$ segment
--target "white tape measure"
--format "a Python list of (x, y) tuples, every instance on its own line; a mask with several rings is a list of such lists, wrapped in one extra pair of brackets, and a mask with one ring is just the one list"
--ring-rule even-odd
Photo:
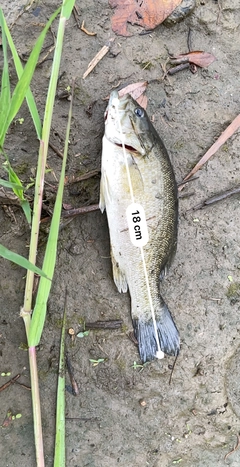
[(136, 203), (132, 203), (126, 208), (126, 213), (129, 230), (130, 238), (131, 241), (134, 246), (141, 247), (145, 246), (148, 242), (149, 238), (147, 225), (145, 213), (144, 208), (140, 204)]

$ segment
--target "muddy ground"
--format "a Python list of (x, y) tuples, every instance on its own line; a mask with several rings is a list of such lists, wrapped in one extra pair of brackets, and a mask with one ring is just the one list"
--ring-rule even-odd
[[(239, 157), (240, 139), (237, 131), (198, 174), (198, 178), (182, 192), (191, 196), (180, 199), (179, 237), (177, 254), (168, 276), (163, 282), (162, 292), (175, 318), (181, 337), (181, 351), (169, 386), (173, 358), (169, 357), (135, 369), (134, 362), (140, 363), (137, 349), (126, 333), (132, 331), (129, 294), (119, 294), (112, 279), (106, 216), (95, 212), (75, 218), (60, 231), (57, 266), (48, 308), (47, 320), (38, 352), (46, 466), (53, 466), (54, 424), (59, 342), (66, 285), (68, 289), (67, 322), (77, 333), (83, 321), (122, 319), (122, 329), (111, 331), (91, 331), (87, 337), (66, 341), (79, 389), (78, 397), (66, 391), (66, 422), (67, 466), (88, 467), (169, 467), (175, 464), (190, 467), (240, 466), (240, 448), (224, 458), (237, 444), (240, 427), (240, 337), (239, 310), (240, 258), (239, 235), (240, 202), (238, 194), (203, 210), (191, 211), (192, 207), (209, 197), (240, 183)], [(112, 13), (107, 1), (84, 0), (77, 3), (80, 14), (79, 21), (85, 20), (86, 28), (98, 34), (90, 37), (77, 28), (73, 16), (67, 24), (58, 93), (63, 92), (76, 76), (76, 90), (67, 171), (68, 176), (77, 176), (100, 168), (101, 143), (104, 127), (103, 116), (109, 91), (117, 86), (143, 80), (150, 81), (147, 91), (149, 116), (154, 116), (155, 126), (168, 149), (179, 183), (239, 112), (240, 8), (238, 0), (198, 1), (194, 12), (180, 23), (170, 27), (162, 25), (149, 35), (139, 36), (140, 28), (130, 28), (134, 35), (128, 38), (113, 36), (110, 24)], [(21, 381), (29, 386), (29, 369), (27, 352), (18, 348), (26, 341), (23, 323), (19, 315), (24, 293), (24, 271), (1, 259), (1, 302), (0, 370), (14, 375), (23, 371)], [(35, 460), (30, 391), (16, 384), (1, 392), (0, 419), (2, 424), (9, 407), (14, 414), (21, 413), (22, 417), (1, 430), (1, 466), (35, 466)], [(28, 111), (24, 104), (18, 117), (25, 119), (21, 125), (18, 120), (11, 126), (5, 147), (13, 166), (23, 181), (28, 182), (35, 172), (38, 144)], [(44, 23), (57, 6), (56, 2), (38, 1), (16, 21), (11, 33), (22, 57), (29, 53), (41, 29), (37, 23)], [(170, 54), (186, 53), (189, 28), (191, 32), (192, 49), (208, 51), (218, 58), (212, 65), (193, 74), (188, 69), (164, 80), (162, 67)], [(0, 243), (24, 255), (28, 253), (29, 230), (20, 208), (12, 207), (12, 215), (0, 207)], [(99, 175), (66, 188), (64, 202), (76, 207), (99, 202)], [(57, 97), (52, 127), (51, 142), (62, 151), (69, 103)], [(52, 61), (52, 54), (37, 70), (32, 87), (42, 117)], [(84, 81), (82, 77), (88, 63), (111, 37), (115, 38), (112, 49)], [(20, 0), (10, 2), (3, 0), (2, 6), (9, 25), (16, 19), (24, 3)], [(52, 171), (47, 176), (48, 183), (54, 187), (59, 174), (60, 159), (50, 148), (48, 163)], [(46, 191), (47, 202), (52, 206), (55, 194), (49, 185)], [(41, 266), (45, 236), (42, 232), (38, 261)], [(11, 82), (16, 84), (16, 76), (10, 59)], [(52, 37), (49, 33), (45, 46), (44, 55), (51, 45)], [(94, 367), (89, 359), (106, 359)], [(0, 376), (0, 386), (9, 378)]]

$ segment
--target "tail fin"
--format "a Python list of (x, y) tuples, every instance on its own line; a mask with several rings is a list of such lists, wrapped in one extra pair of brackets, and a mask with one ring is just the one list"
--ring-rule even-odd
[[(178, 331), (166, 304), (162, 300), (161, 307), (155, 314), (157, 330), (161, 349), (165, 353), (172, 356), (177, 356), (180, 349), (180, 340)], [(156, 340), (155, 331), (152, 318), (149, 320), (144, 319), (144, 315), (140, 317), (133, 319), (134, 334), (138, 342), (140, 358), (144, 362), (153, 360), (156, 356), (158, 348)]]

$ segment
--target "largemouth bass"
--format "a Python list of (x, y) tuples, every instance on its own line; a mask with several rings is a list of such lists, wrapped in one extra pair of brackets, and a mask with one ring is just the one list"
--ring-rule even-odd
[[(105, 115), (105, 132), (103, 140), (100, 194), (100, 201), (99, 205), (102, 212), (106, 209), (110, 235), (113, 277), (119, 292), (126, 292), (128, 288), (131, 296), (131, 312), (135, 337), (138, 341), (140, 357), (143, 362), (153, 360), (157, 353), (159, 341), (162, 352), (174, 356), (178, 355), (180, 343), (179, 335), (168, 308), (161, 295), (159, 289), (160, 281), (164, 276), (170, 265), (175, 253), (177, 242), (178, 202), (177, 189), (173, 169), (168, 154), (164, 145), (149, 119), (144, 109), (128, 94), (120, 98), (115, 90), (111, 95)], [(146, 280), (140, 248), (135, 247), (130, 239), (126, 210), (132, 201), (134, 195), (134, 202), (138, 203), (144, 208), (149, 239), (147, 244), (143, 248), (147, 274), (149, 283), (149, 290), (147, 290)], [(149, 291), (150, 291), (155, 318), (156, 328), (154, 324), (149, 301)], [(126, 163), (128, 167), (132, 189), (130, 189)], [(158, 339), (156, 335), (157, 328)]]

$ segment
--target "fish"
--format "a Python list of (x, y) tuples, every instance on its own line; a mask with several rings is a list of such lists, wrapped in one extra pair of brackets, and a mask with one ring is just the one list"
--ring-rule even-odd
[[(167, 150), (145, 111), (129, 94), (119, 97), (118, 92), (114, 90), (110, 96), (109, 101), (105, 114), (105, 130), (102, 142), (100, 193), (99, 206), (102, 212), (106, 209), (110, 238), (110, 244), (113, 278), (119, 292), (125, 293), (129, 290), (131, 301), (131, 312), (134, 334), (138, 344), (139, 352), (142, 362), (151, 361), (157, 356), (158, 348), (166, 355), (177, 356), (180, 349), (180, 340), (179, 333), (166, 303), (160, 293), (160, 284), (167, 272), (175, 255), (177, 244), (178, 220), (178, 192), (173, 168)], [(130, 237), (130, 227), (126, 212), (133, 201), (141, 206), (145, 214), (148, 238), (147, 243), (142, 247), (149, 286), (147, 290), (146, 277), (140, 248), (134, 245)], [(151, 310), (149, 294), (151, 298), (154, 317)]]

